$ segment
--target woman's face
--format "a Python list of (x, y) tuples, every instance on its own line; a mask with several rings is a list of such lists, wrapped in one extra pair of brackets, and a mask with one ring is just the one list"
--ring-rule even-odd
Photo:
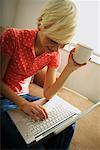
[(39, 38), (41, 47), (47, 52), (49, 53), (50, 52), (58, 51), (59, 49), (64, 47), (66, 45), (64, 44), (60, 44), (47, 37), (42, 31), (39, 31)]

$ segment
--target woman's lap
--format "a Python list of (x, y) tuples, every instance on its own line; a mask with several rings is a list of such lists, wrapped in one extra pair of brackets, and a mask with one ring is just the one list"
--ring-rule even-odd
[[(4, 112), (5, 111), (12, 109), (18, 108), (17, 105), (16, 105), (12, 102), (10, 101), (6, 98), (2, 97), (0, 103), (1, 108)], [(34, 96), (28, 95), (30, 94), (24, 94), (26, 95), (22, 95), (22, 97), (31, 102), (31, 101), (35, 101), (40, 99), (40, 97)]]
[[(7, 111), (1, 111), (1, 130), (2, 146), (7, 145), (5, 146), (9, 145), (10, 149), (11, 149), (12, 146), (16, 148), (17, 150), (17, 148), (22, 149), (22, 148), (27, 149), (27, 147), (24, 141), (21, 137), (19, 133), (12, 122), (11, 121), (8, 116), (6, 112)], [(43, 142), (42, 144), (40, 143), (36, 145), (32, 146), (33, 147), (35, 148), (33, 149), (41, 149), (41, 150), (46, 148), (47, 149), (65, 149), (67, 150), (69, 146), (74, 132), (75, 126), (75, 124), (74, 124), (72, 125), (71, 125), (59, 134)], [(3, 102), (3, 107), (5, 108), (1, 110), (15, 109), (16, 107), (16, 105), (12, 103), (9, 103), (8, 104), (7, 98), (4, 104)], [(27, 99), (29, 101), (34, 101), (40, 99), (39, 97), (35, 97), (31, 96), (28, 94), (26, 95), (24, 95), (23, 98)], [(2, 99), (1, 101), (3, 101)], [(8, 105), (10, 104), (10, 106)]]

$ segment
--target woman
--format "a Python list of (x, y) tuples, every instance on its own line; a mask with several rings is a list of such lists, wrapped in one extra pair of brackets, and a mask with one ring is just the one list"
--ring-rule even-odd
[[(1, 66), (1, 76), (2, 80), (1, 83), (2, 87), (1, 90), (2, 98), (1, 96), (2, 109), (2, 113), (7, 110), (18, 107), (36, 121), (45, 119), (49, 116), (46, 111), (42, 105), (52, 98), (62, 86), (66, 80), (72, 72), (80, 67), (80, 65), (75, 64), (72, 58), (73, 52), (72, 50), (70, 54), (68, 62), (65, 67), (58, 79), (56, 81), (56, 75), (57, 69), (60, 64), (60, 55), (59, 51), (65, 46), (65, 44), (69, 43), (75, 33), (76, 21), (76, 8), (74, 4), (71, 0), (51, 0), (43, 11), (38, 19), (38, 28), (30, 30), (21, 30), (12, 28), (5, 30), (1, 37), (1, 57), (2, 61)], [(47, 71), (45, 77), (44, 88), (43, 86), (45, 100), (41, 101), (34, 101), (34, 97), (33, 97), (29, 95), (29, 84), (32, 76), (36, 74), (45, 67), (47, 65)], [(53, 138), (42, 144), (46, 148), (50, 148), (68, 149), (73, 133), (73, 126), (71, 126), (68, 128), (58, 136), (54, 137), (56, 142), (52, 144), (54, 146), (50, 147), (49, 143), (54, 141)], [(16, 149), (15, 139), (12, 145), (8, 142), (7, 142), (10, 147), (10, 149), (15, 146)], [(3, 127), (5, 123), (2, 121)], [(17, 148), (21, 148), (20, 144)], [(2, 120), (4, 119), (2, 114)], [(36, 99), (40, 99), (38, 98), (35, 97)]]

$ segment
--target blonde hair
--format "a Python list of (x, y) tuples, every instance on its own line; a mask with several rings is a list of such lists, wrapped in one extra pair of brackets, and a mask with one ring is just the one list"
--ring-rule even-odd
[(77, 15), (76, 11), (77, 12), (75, 4), (70, 0), (50, 0), (46, 7), (42, 12), (42, 13), (39, 18), (38, 21), (38, 27), (50, 38), (55, 41), (59, 43), (65, 44), (69, 42), (75, 33), (76, 21), (76, 13)]

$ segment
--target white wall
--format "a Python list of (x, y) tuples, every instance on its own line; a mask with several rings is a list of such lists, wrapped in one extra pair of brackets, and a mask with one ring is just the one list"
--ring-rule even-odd
[(36, 27), (36, 20), (38, 17), (42, 8), (45, 4), (48, 1), (46, 0), (0, 0), (0, 26), (7, 27), (25, 28), (31, 28)]
[(14, 23), (14, 26), (17, 28), (31, 28), (36, 27), (36, 22), (42, 8), (42, 7), (46, 1), (47, 0), (19, 0), (17, 3), (17, 8), (16, 15)]
[(93, 48), (95, 52), (99, 53), (100, 55), (100, 42), (99, 44), (100, 33), (99, 35), (100, 31), (99, 28), (100, 24), (99, 20), (100, 10), (100, 0), (75, 0), (76, 6), (77, 4), (78, 12), (78, 20), (77, 29), (77, 33), (74, 38), (73, 41), (76, 42), (74, 41), (78, 42), (77, 41), (81, 43), (84, 43), (89, 46)]
[(0, 26), (7, 27), (12, 27), (13, 25), (16, 12), (17, 0), (0, 0)]

